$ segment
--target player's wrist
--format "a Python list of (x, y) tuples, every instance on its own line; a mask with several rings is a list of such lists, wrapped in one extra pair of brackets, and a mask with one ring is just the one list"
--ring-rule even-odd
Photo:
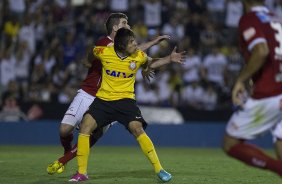
[(157, 45), (159, 43), (159, 39), (157, 37), (154, 41), (153, 39), (153, 45)]

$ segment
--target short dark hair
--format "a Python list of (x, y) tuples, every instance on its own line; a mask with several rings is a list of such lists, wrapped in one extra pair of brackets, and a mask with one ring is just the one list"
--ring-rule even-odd
[(130, 29), (126, 28), (120, 28), (117, 32), (115, 37), (114, 40), (114, 46), (115, 50), (122, 52), (125, 51), (127, 45), (129, 40), (131, 37), (135, 38), (135, 35), (134, 34)]
[(109, 35), (113, 32), (112, 31), (114, 25), (118, 25), (120, 21), (121, 18), (123, 18), (127, 20), (128, 20), (128, 19), (127, 15), (126, 15), (122, 13), (111, 13), (109, 17), (107, 18), (106, 23), (106, 27), (108, 35)]

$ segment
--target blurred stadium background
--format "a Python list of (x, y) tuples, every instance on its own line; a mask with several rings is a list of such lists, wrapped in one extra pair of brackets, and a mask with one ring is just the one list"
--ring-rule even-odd
[[(139, 43), (149, 41), (157, 35), (166, 34), (171, 35), (171, 39), (149, 49), (147, 54), (153, 57), (161, 57), (169, 53), (175, 45), (180, 50), (188, 51), (188, 56), (184, 66), (174, 65), (169, 65), (156, 71), (156, 75), (150, 83), (145, 82), (139, 73), (136, 84), (136, 97), (146, 120), (151, 124), (160, 124), (185, 126), (190, 124), (202, 126), (201, 130), (211, 124), (220, 124), (221, 136), (224, 131), (224, 125), (233, 111), (230, 99), (230, 91), (235, 79), (243, 64), (243, 60), (238, 47), (236, 32), (238, 21), (243, 12), (243, 8), (240, 0), (99, 0), (69, 0), (5, 0), (0, 2), (0, 23), (1, 27), (0, 48), (0, 85), (1, 105), (0, 120), (4, 129), (13, 122), (33, 122), (34, 127), (43, 122), (50, 122), (53, 126), (51, 132), (55, 138), (58, 134), (57, 127), (63, 115), (88, 71), (83, 66), (81, 60), (85, 57), (87, 49), (91, 48), (100, 36), (106, 35), (104, 24), (105, 20), (111, 12), (122, 12), (128, 15), (130, 25), (137, 37)], [(266, 5), (272, 10), (282, 17), (282, 0), (266, 0)], [(188, 132), (184, 138), (190, 140)], [(169, 129), (172, 133), (178, 127)], [(215, 125), (214, 131), (218, 130)], [(201, 133), (200, 129), (196, 133)]]
[[(154, 79), (149, 83), (144, 82), (139, 73), (136, 84), (136, 97), (145, 119), (152, 125), (148, 127), (147, 131), (157, 147), (168, 147), (159, 149), (165, 163), (176, 177), (172, 183), (233, 183), (277, 183), (278, 179), (271, 174), (247, 168), (223, 155), (219, 149), (224, 131), (225, 124), (232, 112), (230, 93), (234, 81), (244, 62), (238, 47), (236, 32), (238, 21), (244, 10), (239, 0), (79, 0), (2, 0), (0, 4), (0, 23), (1, 27), (0, 44), (0, 103), (1, 107), (0, 118), (0, 170), (3, 175), (1, 179), (4, 183), (54, 183), (65, 181), (75, 168), (74, 163), (64, 176), (55, 178), (46, 177), (45, 169), (46, 165), (60, 155), (58, 128), (61, 120), (87, 72), (80, 61), (86, 56), (86, 50), (92, 47), (99, 37), (106, 34), (104, 23), (110, 12), (122, 12), (128, 15), (130, 25), (137, 37), (139, 43), (148, 41), (158, 35), (165, 34), (171, 35), (171, 39), (149, 49), (147, 54), (153, 57), (161, 57), (169, 53), (174, 46), (189, 53), (184, 66), (170, 65), (156, 71)], [(113, 178), (106, 180), (108, 168), (115, 169), (103, 162), (96, 162), (98, 169), (94, 168), (93, 177), (101, 183), (125, 183), (123, 178), (128, 176), (128, 168), (135, 164), (129, 161), (130, 165), (122, 164), (119, 171), (112, 171)], [(135, 140), (118, 124), (112, 128), (98, 144), (109, 146), (127, 146), (136, 145)], [(116, 162), (124, 156), (123, 147), (97, 149), (97, 160), (105, 158), (104, 153), (117, 153), (105, 156), (112, 162)], [(129, 183), (152, 183), (152, 180), (142, 180), (142, 172), (148, 175), (147, 168), (140, 159), (137, 164), (146, 169), (140, 173), (131, 168), (130, 173), (135, 179), (127, 178)], [(266, 5), (282, 18), (282, 0), (266, 0)], [(273, 145), (269, 134), (254, 142), (268, 149)], [(143, 157), (131, 150), (134, 159)], [(195, 147), (216, 149), (196, 150)], [(31, 148), (25, 145), (37, 145)], [(38, 168), (37, 173), (31, 168)], [(24, 145), (17, 147), (7, 145)], [(225, 163), (224, 167), (217, 163)], [(250, 178), (245, 173), (251, 173)]]

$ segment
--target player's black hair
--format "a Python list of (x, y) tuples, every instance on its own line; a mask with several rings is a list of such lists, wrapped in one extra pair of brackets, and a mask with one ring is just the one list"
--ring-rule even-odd
[(121, 18), (123, 18), (127, 20), (128, 20), (128, 19), (127, 15), (126, 15), (122, 13), (111, 13), (109, 17), (107, 18), (106, 23), (106, 29), (109, 36), (112, 32), (113, 27), (114, 25), (118, 25), (120, 21)]
[(127, 45), (129, 40), (131, 37), (135, 37), (134, 33), (129, 29), (127, 28), (120, 28), (117, 32), (115, 37), (114, 40), (114, 46), (115, 50), (121, 52), (125, 51)]

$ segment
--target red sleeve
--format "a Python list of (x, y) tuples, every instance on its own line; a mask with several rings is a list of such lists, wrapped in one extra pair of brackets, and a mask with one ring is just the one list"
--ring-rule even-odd
[(256, 43), (263, 42), (267, 39), (264, 38), (266, 37), (263, 31), (261, 22), (259, 20), (256, 16), (255, 13), (249, 13), (251, 14), (247, 14), (241, 18), (239, 25), (239, 33), (242, 40), (245, 44), (246, 46), (249, 50), (253, 48), (254, 45), (256, 45)]
[(113, 44), (113, 41), (108, 37), (103, 37), (96, 42), (96, 46), (108, 46)]

